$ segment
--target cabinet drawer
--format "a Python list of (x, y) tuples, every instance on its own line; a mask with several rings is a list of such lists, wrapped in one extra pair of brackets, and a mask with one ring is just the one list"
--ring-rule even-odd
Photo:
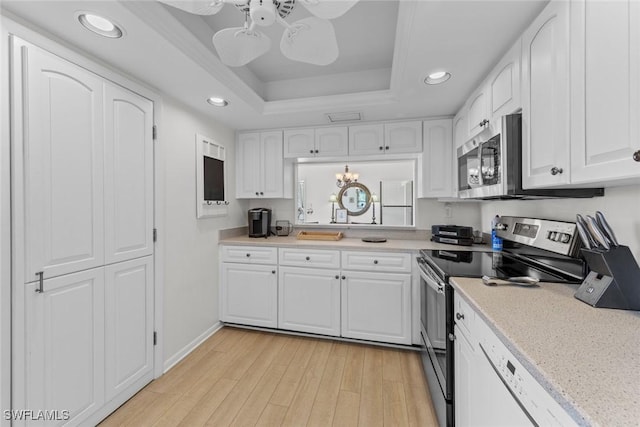
[(354, 270), (392, 272), (411, 272), (411, 255), (408, 253), (363, 252), (353, 251), (342, 251), (342, 263), (343, 269)]
[(478, 344), (471, 339), (474, 335), (475, 331), (474, 332), (475, 313), (464, 299), (462, 299), (456, 292), (454, 295), (454, 322), (460, 329), (463, 334), (467, 337), (474, 348)]
[(277, 248), (250, 246), (222, 246), (222, 253), (221, 257), (223, 262), (238, 262), (256, 264), (277, 264)]
[(280, 265), (287, 266), (304, 266), (320, 268), (340, 268), (340, 252), (337, 250), (320, 250), (292, 248), (280, 248), (279, 253)]

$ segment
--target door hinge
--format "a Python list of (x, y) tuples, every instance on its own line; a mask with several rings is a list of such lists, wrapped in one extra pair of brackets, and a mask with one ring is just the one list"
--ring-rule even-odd
[(156, 242), (157, 240), (157, 230), (155, 227), (153, 230), (153, 242)]
[(156, 346), (157, 344), (157, 333), (155, 330), (153, 333), (153, 345)]
[(153, 125), (152, 130), (152, 139), (155, 140), (157, 139), (157, 125)]

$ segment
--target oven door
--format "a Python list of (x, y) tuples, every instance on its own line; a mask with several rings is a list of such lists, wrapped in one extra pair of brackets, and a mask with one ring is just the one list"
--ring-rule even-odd
[(446, 285), (427, 264), (424, 260), (419, 260), (418, 264), (420, 273), (421, 316), (421, 332), (428, 356), (435, 372), (442, 394), (446, 400), (451, 400), (453, 396), (453, 379), (451, 374), (453, 369), (453, 348), (448, 338), (447, 316), (451, 316), (451, 310), (446, 310), (449, 303), (447, 293), (451, 293), (450, 286)]

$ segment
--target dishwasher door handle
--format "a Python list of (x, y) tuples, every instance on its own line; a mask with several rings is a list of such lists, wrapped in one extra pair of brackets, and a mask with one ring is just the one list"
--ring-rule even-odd
[(483, 343), (478, 343), (479, 347), (492, 368), (500, 380), (514, 399), (515, 401), (523, 412), (535, 427), (539, 427), (539, 425), (534, 419), (527, 409), (526, 409), (521, 401), (516, 395), (506, 381), (487, 353), (482, 344)]

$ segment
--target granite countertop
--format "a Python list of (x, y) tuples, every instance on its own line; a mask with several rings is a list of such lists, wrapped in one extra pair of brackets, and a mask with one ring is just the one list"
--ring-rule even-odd
[(491, 250), (490, 246), (486, 245), (459, 246), (447, 244), (436, 243), (426, 239), (389, 239), (383, 243), (372, 243), (364, 242), (359, 238), (354, 238), (346, 237), (336, 241), (302, 240), (298, 240), (294, 235), (286, 236), (271, 236), (267, 238), (251, 238), (245, 235), (240, 236), (222, 238), (218, 243), (228, 245), (268, 246), (330, 249), (374, 250), (397, 252), (416, 251), (421, 249), (434, 250), (456, 250), (489, 251)]
[(453, 278), (451, 282), (455, 289), (478, 313), (519, 360), (540, 383), (580, 424), (625, 426), (637, 426), (640, 422), (640, 312), (594, 308), (574, 298), (576, 285), (545, 283), (536, 288), (504, 287), (488, 287), (481, 284), (481, 279), (463, 278)]

